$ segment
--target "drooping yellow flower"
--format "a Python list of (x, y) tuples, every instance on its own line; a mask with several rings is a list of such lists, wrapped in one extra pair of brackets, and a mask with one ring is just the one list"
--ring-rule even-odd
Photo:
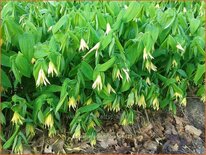
[(46, 83), (50, 84), (50, 83), (47, 78), (42, 68), (39, 70), (39, 72), (36, 84), (37, 87), (43, 84), (46, 85), (48, 84)]
[(88, 51), (89, 48), (87, 44), (84, 39), (81, 39), (80, 44), (79, 51), (82, 51), (80, 50), (84, 51), (86, 48)]
[(90, 129), (90, 128), (94, 128), (95, 126), (95, 125), (94, 121), (90, 121), (87, 128)]
[(50, 137), (54, 137), (52, 136), (56, 135), (56, 130), (54, 126), (50, 128), (49, 127), (49, 131), (48, 136)]
[(152, 103), (153, 105), (153, 109), (155, 110), (159, 110), (159, 102), (157, 97), (155, 97)]
[(123, 118), (122, 123), (121, 121), (121, 125), (125, 126), (128, 125), (128, 122), (126, 118)]
[(127, 83), (128, 82), (130, 81), (129, 70), (128, 68), (124, 69), (125, 68), (122, 69), (126, 76)]
[(74, 110), (76, 108), (77, 104), (77, 102), (73, 96), (70, 98), (69, 99), (68, 104), (70, 110), (71, 106)]
[(151, 82), (149, 77), (146, 78), (146, 83), (149, 85), (151, 85)]
[(33, 65), (36, 61), (36, 59), (34, 58), (32, 58), (31, 62)]
[(86, 101), (86, 105), (88, 105), (92, 103), (93, 101), (91, 97)]
[(22, 125), (24, 120), (25, 120), (19, 113), (15, 111), (12, 118), (11, 122), (14, 124)]
[(172, 61), (172, 67), (177, 67), (178, 64), (177, 63), (175, 59)]
[(111, 30), (111, 27), (109, 23), (108, 22), (106, 26), (106, 30), (105, 34), (108, 35)]
[(96, 87), (98, 91), (102, 90), (103, 86), (101, 77), (102, 76), (98, 75), (92, 86), (93, 89), (96, 89)]
[(143, 94), (139, 97), (138, 106), (140, 107), (143, 106), (141, 107), (146, 108), (146, 104), (144, 95)]
[(74, 138), (80, 140), (81, 132), (81, 128), (80, 124), (78, 124), (72, 137), (73, 140)]
[(108, 82), (107, 87), (107, 91), (110, 95), (111, 92), (116, 93), (116, 92)]
[(184, 97), (181, 102), (181, 105), (186, 106), (187, 102), (186, 98)]
[(92, 146), (96, 145), (96, 139), (94, 137), (90, 142), (91, 146), (94, 147)]
[(54, 123), (53, 117), (51, 113), (49, 113), (45, 119), (44, 124), (46, 127), (51, 128), (53, 127)]
[(176, 46), (176, 48), (184, 52), (186, 50), (178, 43)]
[(56, 68), (54, 64), (50, 61), (49, 64), (48, 70), (48, 74), (52, 74), (52, 78), (55, 72), (56, 76), (58, 76), (58, 73)]
[(34, 127), (31, 123), (27, 123), (26, 126), (26, 134), (27, 132), (29, 136), (30, 135), (33, 137), (35, 135), (35, 131)]
[(176, 92), (175, 91), (174, 95), (177, 101), (178, 98), (182, 98), (182, 95), (180, 93)]
[(143, 60), (147, 60), (148, 58), (153, 59), (155, 58), (151, 55), (152, 54), (145, 49), (147, 48), (144, 48), (143, 53)]
[(119, 69), (118, 68), (116, 74), (116, 78), (120, 79), (118, 80), (122, 79), (123, 79), (123, 78)]
[(145, 66), (146, 68), (149, 72), (149, 74), (151, 70), (156, 71), (157, 71), (157, 67), (150, 61), (146, 61)]
[(83, 57), (83, 60), (90, 52), (91, 54), (91, 52), (96, 50), (96, 54), (98, 51), (100, 46), (100, 42), (98, 42), (93, 48), (89, 50), (90, 51), (86, 53)]

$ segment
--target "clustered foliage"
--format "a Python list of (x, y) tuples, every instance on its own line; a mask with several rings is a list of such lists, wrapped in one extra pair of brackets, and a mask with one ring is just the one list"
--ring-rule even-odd
[(177, 105), (186, 106), (187, 89), (191, 87), (199, 88), (195, 93), (205, 101), (203, 80), (205, 57), (204, 24), (204, 2), (40, 2), (36, 3), (16, 2), (3, 3), (1, 14), (2, 19), (1, 58), (1, 92), (2, 98), (0, 118), (2, 126), (1, 137), (4, 149), (12, 148), (14, 152), (21, 153), (23, 149), (23, 144), (28, 142), (35, 134), (35, 128), (47, 128), (49, 136), (53, 136), (65, 124), (72, 137), (79, 139), (83, 136), (89, 139), (92, 145), (96, 144), (96, 132), (95, 127), (101, 125), (101, 117), (109, 111), (113, 113), (121, 112), (120, 125), (129, 125), (134, 123), (135, 114), (137, 109), (149, 108), (155, 110), (166, 108), (175, 113)]

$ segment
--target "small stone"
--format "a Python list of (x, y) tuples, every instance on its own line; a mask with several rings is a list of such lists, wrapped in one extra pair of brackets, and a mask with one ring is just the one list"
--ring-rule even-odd
[(185, 129), (186, 132), (199, 137), (202, 133), (202, 131), (198, 129), (193, 126), (189, 125), (187, 125), (186, 124)]
[(177, 143), (175, 145), (171, 146), (172, 151), (176, 152), (177, 150), (178, 152), (179, 147)]
[(157, 150), (157, 146), (158, 146), (157, 142), (153, 141), (148, 141), (144, 143), (144, 148), (146, 148), (148, 150), (152, 151), (156, 151)]

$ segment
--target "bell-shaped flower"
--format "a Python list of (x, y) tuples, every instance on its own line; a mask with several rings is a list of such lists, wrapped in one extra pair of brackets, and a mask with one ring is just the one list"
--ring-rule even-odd
[(14, 112), (13, 116), (11, 120), (12, 123), (15, 124), (22, 125), (24, 120), (24, 119), (18, 112)]
[(186, 98), (184, 97), (181, 102), (181, 105), (186, 106), (187, 102)]
[(73, 140), (74, 138), (80, 140), (81, 132), (81, 128), (80, 124), (78, 124), (72, 137)]
[(79, 51), (83, 50), (81, 51), (84, 51), (86, 48), (88, 51), (89, 48), (87, 44), (84, 39), (82, 39), (80, 40), (80, 44)]
[(146, 48), (144, 48), (143, 53), (143, 60), (147, 60), (148, 58), (153, 59), (154, 59), (150, 52), (147, 51)]
[(86, 53), (83, 57), (83, 60), (90, 52), (91, 54), (91, 52), (96, 50), (97, 53), (98, 51), (100, 46), (100, 42), (98, 42), (93, 48), (89, 50), (90, 51)]
[(176, 46), (176, 48), (184, 52), (186, 50), (178, 43)]
[(109, 23), (108, 22), (106, 26), (106, 30), (105, 34), (108, 35), (111, 30), (111, 27)]
[(53, 117), (51, 113), (49, 113), (45, 119), (44, 124), (46, 126), (49, 128), (52, 128), (54, 124), (54, 122)]
[(139, 99), (138, 104), (139, 107), (143, 106), (141, 107), (146, 108), (146, 104), (144, 95), (142, 94)]
[(55, 72), (56, 76), (58, 76), (58, 73), (56, 68), (54, 64), (50, 61), (49, 64), (48, 70), (48, 74), (52, 74), (52, 78)]
[(102, 90), (103, 86), (101, 77), (102, 76), (98, 75), (92, 86), (93, 89), (96, 89), (96, 87), (98, 91)]
[(128, 83), (130, 80), (129, 71), (128, 67), (127, 69), (122, 69), (126, 76), (126, 79)]
[(157, 97), (155, 97), (152, 103), (154, 111), (155, 110), (159, 110), (159, 102)]
[(39, 70), (37, 81), (36, 84), (37, 87), (43, 84), (46, 85), (48, 84), (46, 83), (50, 84), (50, 83), (47, 78), (42, 68)]
[(108, 82), (107, 87), (107, 91), (110, 95), (111, 92), (116, 93), (116, 92)]
[(69, 99), (68, 104), (70, 110), (71, 106), (74, 110), (76, 108), (77, 104), (77, 102), (73, 96), (70, 98)]

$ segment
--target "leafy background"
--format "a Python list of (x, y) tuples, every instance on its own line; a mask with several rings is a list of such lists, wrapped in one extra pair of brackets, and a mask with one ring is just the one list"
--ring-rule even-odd
[[(47, 128), (49, 136), (55, 135), (57, 130), (61, 131), (64, 125), (70, 132), (72, 137), (77, 139), (86, 132), (85, 137), (89, 139), (93, 146), (95, 142), (96, 133), (95, 126), (101, 126), (100, 115), (107, 115), (108, 111), (121, 112), (120, 124), (124, 125), (133, 124), (137, 109), (149, 108), (155, 110), (166, 108), (174, 113), (178, 104), (185, 106), (188, 89), (192, 89), (196, 95), (200, 96), (203, 101), (205, 101), (203, 80), (205, 71), (205, 33), (204, 29), (205, 25), (204, 2), (38, 2), (34, 3), (20, 2), (3, 2), (1, 16), (2, 20), (1, 29), (1, 94), (2, 100), (0, 118), (2, 126), (1, 137), (4, 149), (12, 148), (14, 152), (20, 153), (22, 149), (22, 143), (27, 143), (35, 134), (35, 128)], [(38, 77), (42, 69), (50, 84), (37, 86)], [(99, 74), (103, 89), (93, 89), (92, 86)], [(52, 62), (58, 74), (52, 76), (48, 74), (49, 62)], [(79, 52), (81, 38), (85, 40), (89, 48)], [(89, 53), (87, 52), (99, 42), (99, 48)], [(105, 34), (108, 23), (111, 27), (110, 33)], [(149, 58), (144, 58), (145, 50)], [(118, 79), (118, 73), (123, 78)]]

